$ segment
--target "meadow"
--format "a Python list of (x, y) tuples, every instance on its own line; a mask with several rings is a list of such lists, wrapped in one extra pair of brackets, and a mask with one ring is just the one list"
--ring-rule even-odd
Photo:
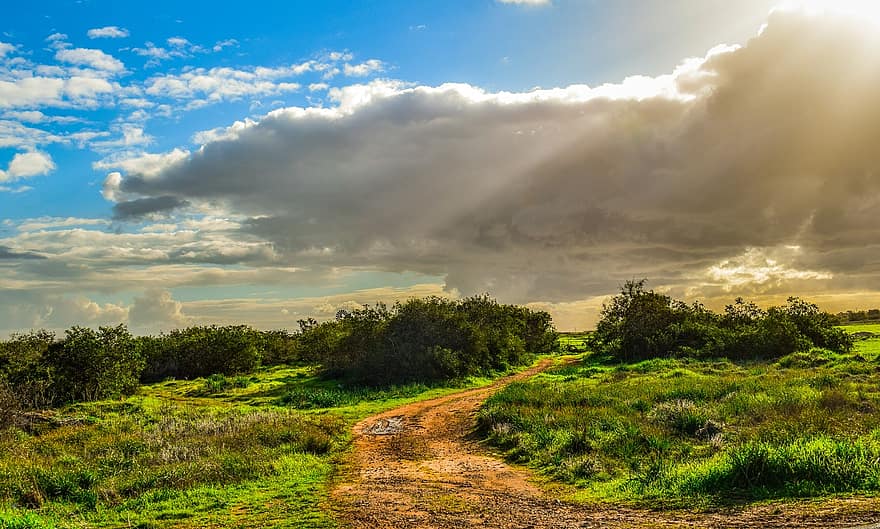
[(492, 379), (475, 377), (436, 385), (414, 384), (376, 388), (344, 385), (315, 375), (316, 367), (272, 367), (239, 377), (213, 376), (191, 380), (172, 380), (143, 386), (137, 394), (127, 398), (75, 404), (36, 416), (30, 427), (0, 430), (0, 496), (6, 499), (0, 510), (0, 528), (137, 527), (276, 527), (319, 528), (336, 527), (326, 507), (326, 496), (334, 471), (349, 447), (351, 425), (359, 419), (400, 405), (490, 383)]
[[(730, 361), (726, 359), (662, 358), (625, 363), (596, 353), (585, 353), (577, 363), (551, 370), (530, 380), (508, 386), (485, 403), (477, 418), (482, 437), (508, 460), (535, 468), (550, 483), (564, 483), (570, 497), (581, 501), (618, 502), (659, 507), (713, 507), (757, 501), (857, 493), (877, 494), (880, 484), (880, 326), (845, 326), (850, 334), (878, 331), (878, 335), (862, 335), (848, 354), (816, 348), (774, 359)], [(576, 343), (584, 337), (568, 336), (562, 339)]]

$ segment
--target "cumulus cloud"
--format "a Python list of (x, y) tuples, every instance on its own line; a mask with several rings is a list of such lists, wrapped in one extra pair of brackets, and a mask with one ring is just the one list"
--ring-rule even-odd
[(114, 325), (125, 322), (128, 317), (128, 308), (114, 303), (99, 303), (81, 295), (69, 295), (13, 289), (4, 289), (4, 301), (9, 301), (0, 305), (0, 336), (25, 329), (43, 328), (58, 332), (73, 325), (97, 326), (102, 325)]
[(363, 77), (375, 73), (384, 71), (385, 67), (384, 63), (382, 61), (375, 59), (371, 59), (361, 63), (352, 65), (347, 63), (343, 66), (343, 71), (346, 76), (353, 77)]
[(212, 69), (199, 68), (191, 69), (179, 74), (167, 74), (153, 77), (147, 82), (145, 92), (151, 96), (182, 100), (190, 100), (197, 104), (204, 104), (226, 100), (235, 100), (248, 97), (272, 95), (299, 90), (300, 84), (292, 82), (279, 82), (277, 78), (297, 75), (295, 68), (257, 68), (246, 70), (223, 67), (210, 68)]
[(0, 58), (4, 58), (7, 55), (15, 51), (17, 47), (9, 43), (0, 42)]
[(14, 181), (19, 179), (48, 174), (56, 168), (52, 159), (48, 154), (37, 151), (21, 153), (15, 154), (10, 162), (6, 171), (0, 170), (0, 182)]
[(106, 26), (101, 28), (95, 28), (88, 30), (87, 34), (90, 39), (105, 38), (124, 38), (129, 36), (129, 32), (127, 29), (116, 26)]
[(174, 197), (181, 201), (215, 201), (249, 219), (244, 232), (270, 240), (289, 262), (315, 267), (362, 266), (391, 271), (409, 270), (446, 276), (447, 287), (466, 293), (490, 291), (509, 301), (568, 302), (614, 291), (621, 278), (649, 276), (658, 284), (683, 285), (715, 280), (726, 273), (743, 284), (763, 279), (745, 270), (760, 268), (747, 249), (799, 246), (802, 252), (784, 265), (764, 263), (765, 273), (781, 281), (808, 280), (832, 284), (842, 274), (866, 271), (880, 236), (873, 217), (880, 203), (880, 152), (875, 148), (880, 137), (880, 64), (876, 62), (877, 36), (854, 21), (776, 12), (761, 33), (742, 47), (720, 47), (701, 59), (689, 59), (668, 76), (631, 78), (617, 85), (492, 93), (468, 85), (412, 86), (385, 80), (329, 91), (336, 108), (282, 108), (255, 122), (237, 125), (197, 150), (149, 175), (128, 171), (118, 189), (138, 199)]
[(124, 64), (121, 61), (106, 53), (98, 49), (78, 48), (65, 48), (57, 51), (55, 56), (56, 60), (70, 64), (86, 66), (92, 68), (113, 73), (119, 73), (125, 70)]
[(239, 43), (236, 39), (227, 39), (216, 42), (212, 48), (213, 52), (219, 52), (228, 47), (238, 47)]
[(149, 289), (142, 296), (136, 297), (129, 311), (129, 316), (132, 326), (165, 329), (177, 328), (186, 325), (189, 319), (184, 313), (182, 303), (173, 299), (169, 291), (161, 289)]

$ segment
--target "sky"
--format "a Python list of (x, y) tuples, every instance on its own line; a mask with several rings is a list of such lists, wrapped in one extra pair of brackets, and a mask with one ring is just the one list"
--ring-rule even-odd
[(126, 324), (136, 332), (150, 333), (188, 325), (242, 323), (268, 329), (296, 327), (296, 319), (329, 319), (341, 308), (432, 295), (457, 297), (483, 293), (550, 312), (562, 331), (590, 328), (602, 304), (627, 279), (646, 278), (653, 289), (718, 308), (740, 295), (768, 305), (798, 294), (831, 311), (880, 306), (880, 91), (880, 4), (864, 0), (741, 0), (516, 0), (199, 2), (120, 2), (80, 0), (6, 5), (0, 27), (0, 335), (40, 328)]

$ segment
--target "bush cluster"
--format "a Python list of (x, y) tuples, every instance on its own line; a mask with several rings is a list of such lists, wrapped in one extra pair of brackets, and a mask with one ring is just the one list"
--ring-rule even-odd
[(549, 314), (517, 306), (501, 304), (485, 295), (458, 300), (450, 300), (437, 297), (415, 299), (389, 307), (381, 304), (351, 311), (341, 311), (334, 322), (304, 324), (299, 340), (310, 345), (328, 376), (338, 376), (360, 384), (381, 385), (460, 378), (491, 373), (529, 363), (536, 354), (551, 353), (556, 347), (556, 336)]
[(0, 425), (9, 425), (21, 411), (51, 407), (70, 403), (115, 398), (131, 394), (137, 389), (139, 383), (156, 381), (169, 377), (189, 379), (217, 374), (233, 375), (252, 371), (260, 365), (294, 363), (298, 358), (295, 348), (295, 335), (282, 331), (262, 332), (244, 326), (208, 327), (193, 327), (157, 336), (133, 337), (124, 325), (113, 327), (101, 327), (96, 330), (82, 327), (71, 327), (61, 339), (47, 330), (14, 335), (8, 340), (0, 343)]
[(853, 346), (852, 338), (845, 332), (834, 327), (836, 318), (819, 310), (816, 305), (794, 297), (789, 298), (786, 305), (763, 310), (753, 303), (738, 298), (720, 314), (709, 310), (699, 303), (688, 305), (663, 294), (645, 289), (645, 281), (627, 281), (619, 294), (603, 307), (596, 331), (590, 338), (590, 344), (597, 351), (624, 361), (632, 361), (680, 355), (690, 356), (723, 357), (735, 359), (776, 358), (817, 347), (839, 352), (848, 352)]
[(14, 336), (6, 342), (0, 342), (0, 394), (0, 410), (33, 409), (79, 401), (84, 401), (115, 397), (132, 393), (139, 383), (139, 376), (144, 367), (144, 360), (137, 347), (135, 340), (125, 327), (121, 325), (114, 327), (101, 327), (97, 330), (75, 326), (67, 330), (63, 339), (57, 340), (54, 334), (44, 331)]
[[(334, 321), (300, 320), (298, 332), (259, 331), (246, 326), (195, 326), (154, 336), (133, 337), (125, 326), (90, 328), (72, 327), (59, 339), (53, 332), (41, 331), (15, 335), (0, 344), (0, 425), (10, 424), (19, 412), (78, 402), (120, 397), (134, 392), (140, 382), (156, 382), (167, 378), (190, 379), (215, 375), (231, 376), (251, 372), (259, 366), (302, 363), (321, 364), (326, 375), (345, 377), (354, 382), (375, 385), (451, 379), (499, 371), (529, 362), (535, 353), (548, 353), (554, 349), (556, 337), (549, 314), (516, 306), (500, 304), (484, 295), (455, 301), (438, 298), (417, 299), (388, 308), (384, 305), (340, 312)], [(207, 382), (206, 391), (220, 391), (220, 378)]]

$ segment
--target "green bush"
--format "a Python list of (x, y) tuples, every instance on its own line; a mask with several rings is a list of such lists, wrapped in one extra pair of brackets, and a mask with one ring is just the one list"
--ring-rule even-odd
[(835, 320), (831, 315), (821, 312), (816, 305), (791, 297), (786, 305), (764, 310), (739, 298), (720, 315), (710, 311), (698, 303), (689, 305), (645, 288), (645, 280), (626, 282), (620, 293), (603, 306), (596, 331), (589, 338), (590, 345), (599, 352), (623, 361), (635, 361), (657, 357), (689, 356), (724, 357), (735, 359), (777, 358), (818, 347), (838, 352), (847, 352), (853, 347), (853, 340), (847, 333), (834, 327)]
[(141, 345), (145, 352), (147, 367), (142, 376), (143, 381), (157, 381), (169, 377), (188, 379), (211, 376), (215, 374), (234, 375), (252, 371), (260, 365), (262, 355), (261, 348), (263, 342), (261, 333), (246, 326), (199, 326), (180, 330), (175, 330), (155, 338), (149, 337), (141, 339)]
[(484, 295), (456, 301), (435, 297), (411, 300), (389, 308), (381, 304), (339, 314), (335, 322), (314, 325), (303, 331), (301, 341), (318, 343), (326, 347), (322, 361), (325, 374), (343, 377), (360, 384), (386, 385), (418, 381), (445, 380), (492, 373), (529, 363), (536, 354), (552, 353), (556, 348), (556, 335), (548, 314), (510, 305), (502, 305)]
[(144, 361), (136, 347), (132, 336), (122, 324), (116, 327), (101, 327), (96, 331), (88, 328), (74, 327), (68, 330), (63, 340), (51, 344), (45, 360), (51, 372), (52, 379), (51, 388), (55, 404), (113, 398), (131, 394), (138, 388), (139, 376), (144, 366)]

